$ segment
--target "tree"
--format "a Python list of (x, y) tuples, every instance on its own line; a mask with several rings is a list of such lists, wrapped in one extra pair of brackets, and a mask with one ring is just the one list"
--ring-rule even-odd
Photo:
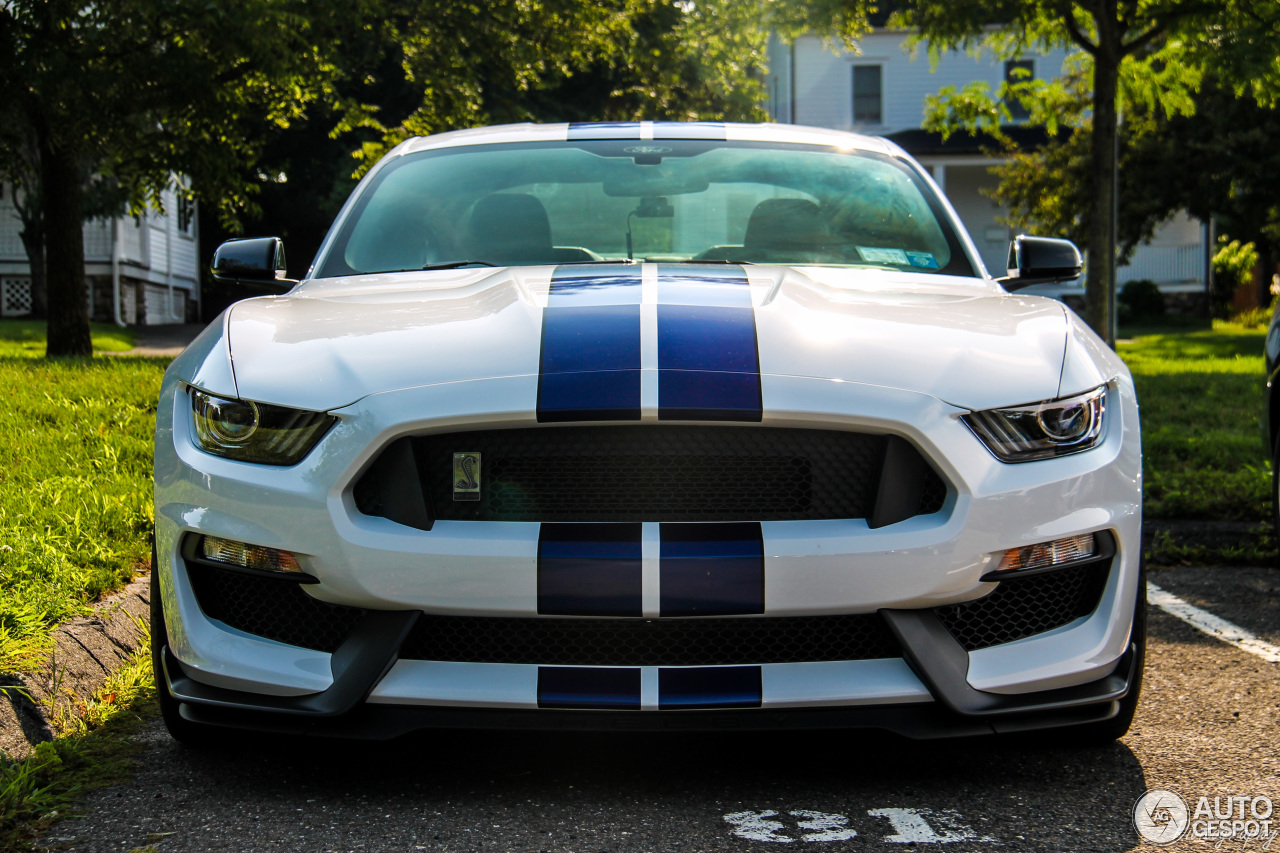
[[(748, 0), (613, 0), (612, 4), (556, 4), (554, 14), (563, 33), (548, 35), (550, 7), (491, 3), (491, 16), (439, 16), (436, 4), (398, 2), (396, 16), (344, 43), (343, 74), (335, 85), (341, 103), (360, 102), (360, 111), (342, 112), (317, 103), (303, 120), (272, 136), (263, 149), (252, 195), (257, 208), (240, 212), (238, 225), (250, 232), (279, 234), (289, 240), (291, 273), (301, 276), (358, 175), (403, 138), (488, 123), (658, 119), (677, 120), (761, 120), (766, 46), (771, 29), (794, 34), (811, 27), (854, 35), (865, 29), (865, 7), (828, 0), (807, 3)], [(210, 246), (228, 237), (237, 229), (206, 220), (202, 232)], [(546, 61), (568, 50), (558, 62)]]
[[(1088, 187), (1089, 191), (1086, 244), (1089, 256), (1085, 318), (1098, 334), (1114, 345), (1113, 318), (1115, 301), (1118, 116), (1118, 101), (1125, 74), (1152, 97), (1168, 104), (1185, 101), (1187, 88), (1196, 86), (1193, 74), (1162, 73), (1188, 69), (1159, 60), (1159, 49), (1214, 21), (1223, 4), (1186, 0), (974, 0), (909, 0), (897, 20), (916, 29), (932, 50), (988, 47), (1003, 56), (1015, 56), (1026, 50), (1064, 45), (1079, 48), (1088, 58), (1080, 68), (1087, 81), (1088, 118), (1081, 123), (1088, 125)], [(989, 125), (1008, 115), (997, 107), (975, 108), (980, 93), (969, 90), (968, 120)], [(1064, 95), (1063, 89), (1035, 92), (1031, 81), (1019, 81), (1000, 96)]]
[[(209, 0), (200, 4), (155, 0), (119, 0), (85, 5), (71, 0), (10, 0), (0, 6), (0, 47), (8, 60), (0, 69), (0, 83), (35, 140), (45, 239), (49, 355), (91, 355), (83, 261), (83, 225), (89, 176), (101, 176), (136, 209), (160, 196), (177, 170), (189, 174), (212, 197), (234, 201), (242, 196), (245, 173), (260, 143), (240, 132), (255, 120), (285, 124), (326, 91), (335, 71), (325, 60), (343, 28), (358, 26), (365, 2), (326, 3), (324, 9), (296, 0)], [(0, 159), (13, 159), (14, 151), (7, 146)]]

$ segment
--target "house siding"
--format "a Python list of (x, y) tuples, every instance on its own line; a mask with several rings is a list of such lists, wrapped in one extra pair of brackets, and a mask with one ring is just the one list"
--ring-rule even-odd
[[(122, 216), (114, 220), (89, 220), (84, 223), (85, 264), (94, 319), (107, 322), (115, 318), (111, 302), (112, 244), (115, 239), (120, 275), (121, 316), (127, 323), (184, 322), (197, 316), (199, 300), (199, 278), (198, 221), (194, 217), (187, 233), (178, 228), (178, 194), (171, 188), (162, 194), (164, 213), (152, 210), (142, 217)], [(0, 314), (19, 317), (30, 300), (13, 295), (30, 287), (30, 267), (19, 236), (21, 228), (12, 199), (12, 188), (5, 185), (0, 202), (0, 276), (4, 277), (0, 299)], [(170, 311), (169, 287), (175, 289)]]

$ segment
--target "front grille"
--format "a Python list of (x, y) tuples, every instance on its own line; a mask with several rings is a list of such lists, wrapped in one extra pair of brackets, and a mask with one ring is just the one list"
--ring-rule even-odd
[[(941, 510), (947, 494), (946, 485), (914, 448), (897, 438), (846, 431), (749, 427), (652, 425), (513, 429), (430, 435), (411, 440), (421, 488), (431, 520), (584, 522), (635, 521), (709, 522), (871, 518), (883, 477), (913, 484), (905, 503), (899, 495), (884, 524)], [(406, 495), (404, 466), (375, 466), (355, 487), (355, 499), (361, 513), (397, 518), (396, 505)], [(481, 453), (481, 500), (454, 501), (453, 453)], [(907, 449), (892, 454), (886, 467), (886, 449), (895, 440)]]
[(954, 637), (969, 652), (1025, 638), (1060, 627), (1097, 609), (1106, 582), (1111, 561), (1107, 559), (1058, 570), (1039, 576), (1001, 582), (993, 592), (980, 599), (960, 605), (937, 608), (935, 612)]
[(900, 658), (900, 652), (879, 615), (814, 616), (810, 617), (765, 617), (730, 619), (631, 620), (423, 616), (401, 650), (401, 658), (438, 661), (587, 666), (708, 666)]
[(259, 578), (248, 574), (217, 569), (188, 562), (188, 573), (197, 602), (205, 615), (244, 632), (288, 644), (331, 653), (339, 647), (365, 614), (363, 609), (326, 603), (309, 596), (297, 582), (270, 578)]

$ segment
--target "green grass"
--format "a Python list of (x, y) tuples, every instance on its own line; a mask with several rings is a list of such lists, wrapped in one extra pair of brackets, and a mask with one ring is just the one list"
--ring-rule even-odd
[[(44, 357), (46, 338), (44, 321), (16, 320), (0, 320), (0, 355), (11, 355)], [(93, 323), (91, 327), (92, 342), (95, 352), (122, 352), (135, 348), (134, 334), (128, 329), (106, 324)]]
[(1133, 372), (1141, 410), (1144, 458), (1145, 514), (1151, 517), (1187, 517), (1230, 520), (1264, 520), (1270, 517), (1270, 470), (1262, 423), (1265, 399), (1265, 382), (1262, 348), (1266, 330), (1217, 321), (1208, 330), (1139, 330), (1133, 341), (1119, 344), (1118, 351)]
[[(90, 603), (127, 582), (148, 563), (152, 525), (152, 436), (159, 383), (168, 360), (119, 357), (78, 360), (44, 360), (43, 339), (38, 323), (0, 323), (0, 483), (0, 671), (19, 671), (33, 654), (43, 651), (51, 626), (83, 612)], [(129, 341), (118, 336), (110, 339), (117, 347)]]

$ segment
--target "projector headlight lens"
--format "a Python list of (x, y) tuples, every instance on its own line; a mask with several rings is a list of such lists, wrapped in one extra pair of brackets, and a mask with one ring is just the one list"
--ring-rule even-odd
[(1107, 386), (1102, 386), (1087, 393), (1031, 405), (974, 412), (963, 417), (967, 425), (998, 459), (1005, 462), (1023, 462), (1056, 457), (1084, 451), (1096, 446), (1103, 438)]
[(292, 465), (301, 461), (337, 419), (327, 414), (220, 397), (192, 388), (191, 395), (194, 432), (198, 446), (209, 453), (241, 461), (273, 465)]

